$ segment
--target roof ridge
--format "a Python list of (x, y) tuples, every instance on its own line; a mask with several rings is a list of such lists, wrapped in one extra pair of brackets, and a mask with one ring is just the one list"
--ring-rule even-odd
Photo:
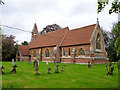
[(78, 28), (76, 28), (69, 31), (72, 31), (77, 30), (88, 27), (95, 25), (97, 24), (90, 24), (92, 25), (88, 25)]
[(55, 31), (49, 32), (42, 35), (38, 35), (41, 36), (51, 33), (56, 32), (60, 30), (68, 29), (69, 31), (69, 27), (66, 27)]

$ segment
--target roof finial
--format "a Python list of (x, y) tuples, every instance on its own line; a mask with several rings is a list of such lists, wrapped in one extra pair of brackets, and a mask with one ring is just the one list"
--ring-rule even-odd
[(97, 23), (99, 23), (99, 20), (97, 16)]

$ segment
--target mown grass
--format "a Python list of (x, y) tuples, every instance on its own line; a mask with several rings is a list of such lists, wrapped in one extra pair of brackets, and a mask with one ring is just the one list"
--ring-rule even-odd
[[(40, 62), (39, 65), (39, 71), (37, 71), (41, 74), (38, 76), (35, 75), (35, 68), (33, 67), (33, 63), (28, 64), (28, 62), (15, 62), (17, 66), (17, 73), (15, 74), (10, 74), (10, 70), (11, 71), (13, 67), (11, 62), (2, 62), (2, 66), (3, 65), (5, 69), (3, 70), (5, 74), (6, 75), (2, 75), (2, 88), (118, 88), (118, 70), (117, 65), (115, 65), (114, 72), (115, 73), (111, 76), (106, 74), (107, 72), (105, 66), (105, 64), (98, 64), (92, 65), (91, 69), (90, 67), (89, 69), (87, 65), (73, 64), (69, 64), (57, 63), (60, 65), (59, 68), (59, 73), (54, 73), (54, 71), (55, 67), (57, 66), (52, 63), (49, 63), (48, 65), (44, 62)], [(47, 70), (50, 66), (52, 70), (51, 71), (50, 70), (51, 74), (47, 74)], [(63, 72), (60, 72), (61, 66), (63, 66)]]

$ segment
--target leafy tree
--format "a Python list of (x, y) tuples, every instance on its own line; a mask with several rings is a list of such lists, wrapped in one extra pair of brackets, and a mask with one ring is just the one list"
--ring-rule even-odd
[[(120, 1), (119, 0), (115, 0), (112, 2), (112, 6), (109, 10), (109, 14), (116, 13), (120, 12), (119, 11), (120, 5)], [(98, 7), (97, 11), (98, 13), (102, 11), (104, 8), (109, 2), (108, 0), (98, 0)], [(120, 37), (119, 35), (116, 39), (114, 45), (115, 43), (115, 47), (117, 47), (117, 54), (119, 57), (120, 53)], [(120, 29), (120, 21), (118, 21), (118, 22), (113, 29), (113, 33), (118, 33)]]
[(48, 25), (44, 28), (43, 29), (40, 33), (41, 35), (49, 32), (55, 31), (61, 29), (61, 27), (60, 26), (56, 24), (51, 24), (53, 25)]
[(17, 42), (14, 41), (15, 37), (11, 35), (10, 36), (2, 35), (2, 61), (12, 61), (10, 60), (15, 59), (17, 49), (17, 45), (14, 44)]
[(2, 4), (6, 4), (1, 0), (0, 1), (1, 6)]
[(24, 45), (28, 45), (28, 43), (29, 42), (25, 41), (20, 44)]
[(101, 28), (101, 29), (104, 39), (106, 47), (105, 48), (108, 54), (108, 57), (110, 61), (118, 61), (120, 58), (120, 56), (117, 56), (117, 51), (116, 53), (117, 47), (116, 49), (114, 42), (115, 44), (116, 39), (120, 34), (120, 30), (118, 34), (118, 31), (117, 33), (113, 33), (113, 28), (115, 27), (116, 23), (115, 24), (114, 23), (111, 31), (105, 31), (105, 30)]

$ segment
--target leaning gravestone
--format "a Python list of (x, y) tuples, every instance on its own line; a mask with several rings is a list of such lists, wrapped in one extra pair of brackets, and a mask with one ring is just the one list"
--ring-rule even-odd
[(50, 73), (51, 68), (49, 66), (47, 74), (51, 74)]
[(14, 65), (12, 70), (11, 73), (16, 73), (16, 69), (17, 65)]
[(14, 59), (12, 59), (12, 65), (15, 65)]
[(54, 73), (58, 73), (58, 65), (59, 67), (58, 63), (54, 71)]
[(4, 68), (5, 67), (1, 66), (0, 71), (0, 75), (4, 74), (4, 72), (2, 71)]

